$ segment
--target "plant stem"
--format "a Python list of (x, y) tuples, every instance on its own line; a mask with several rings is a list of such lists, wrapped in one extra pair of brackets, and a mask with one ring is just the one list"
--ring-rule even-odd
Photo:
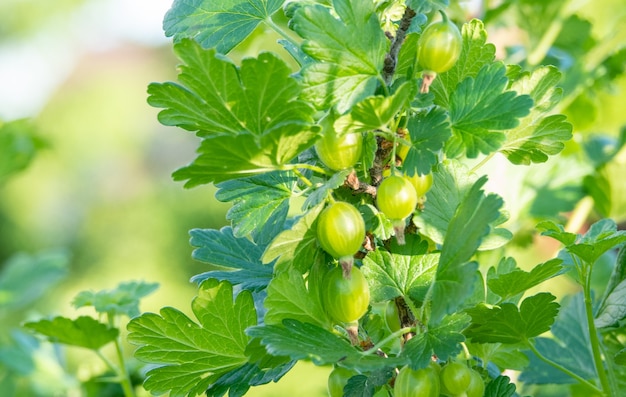
[(473, 173), (474, 173), (485, 164), (492, 158), (493, 158), (496, 152), (493, 152), (488, 155), (470, 170), (470, 174)]
[(279, 166), (279, 170), (292, 170), (292, 171), (300, 168), (304, 169), (308, 169), (321, 174), (330, 176), (334, 173), (330, 173), (322, 168), (318, 166), (310, 164), (302, 163), (299, 164), (287, 164), (280, 167)]
[(410, 332), (414, 332), (414, 329), (411, 327), (404, 327), (394, 332), (379, 342), (369, 349), (360, 353), (364, 355), (369, 355), (374, 353), (379, 350), (379, 349), (390, 341), (395, 339), (405, 334)]
[(529, 66), (534, 66), (539, 64), (543, 60), (557, 38), (562, 29), (564, 21), (568, 18), (571, 12), (568, 9), (568, 2), (565, 2), (552, 22), (547, 30), (546, 30), (538, 43), (528, 55), (527, 62)]
[(313, 187), (313, 183), (305, 176), (300, 171), (299, 169), (295, 168), (294, 167), (293, 171), (304, 184), (308, 187)]
[[(121, 336), (118, 336), (114, 341), (115, 348), (118, 360), (119, 366), (115, 371), (118, 375), (120, 384), (123, 390), (125, 397), (135, 397), (135, 393), (131, 383), (129, 373), (127, 369), (121, 344)], [(114, 315), (110, 313), (107, 313), (107, 317), (108, 321), (110, 327), (115, 327)], [(104, 359), (104, 356), (100, 356)]]
[(590, 270), (585, 274), (584, 285), (584, 294), (585, 310), (587, 321), (591, 346), (596, 370), (601, 384), (605, 394), (610, 395), (611, 388), (607, 374), (603, 364), (600, 343), (597, 330), (595, 326), (591, 294), (591, 267), (588, 263), (584, 265)]
[(553, 367), (560, 371), (565, 373), (582, 384), (588, 387), (596, 392), (603, 394), (603, 391), (598, 388), (597, 386), (578, 375), (570, 370), (566, 368), (554, 361), (544, 356), (539, 352), (531, 341), (529, 341), (528, 345), (533, 352), (540, 360)]
[(271, 19), (271, 17), (269, 17), (263, 21), (273, 30), (296, 47), (299, 47), (300, 44)]

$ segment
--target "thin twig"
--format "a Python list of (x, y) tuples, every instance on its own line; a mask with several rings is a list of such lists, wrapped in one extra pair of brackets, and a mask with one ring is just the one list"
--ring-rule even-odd
[(413, 18), (416, 16), (416, 12), (411, 8), (407, 7), (401, 20), (395, 37), (392, 41), (389, 52), (385, 57), (383, 69), (383, 78), (386, 85), (390, 84), (396, 69), (398, 56), (401, 47), (403, 43)]

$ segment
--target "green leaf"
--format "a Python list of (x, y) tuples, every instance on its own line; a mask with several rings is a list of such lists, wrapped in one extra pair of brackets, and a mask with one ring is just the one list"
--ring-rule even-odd
[(334, 173), (332, 177), (326, 181), (325, 181), (323, 185), (316, 187), (314, 191), (308, 196), (303, 205), (304, 210), (314, 207), (320, 204), (325, 201), (330, 193), (344, 184), (345, 180), (352, 171), (352, 169), (346, 169)]
[(475, 262), (467, 263), (478, 249), (483, 238), (487, 236), (490, 230), (490, 224), (497, 220), (500, 215), (499, 210), (503, 204), (502, 198), (494, 194), (485, 196), (481, 189), (486, 181), (486, 177), (482, 177), (472, 186), (458, 206), (448, 225), (447, 233), (443, 242), (433, 290), (432, 305), (432, 322), (436, 323), (446, 314), (453, 313), (458, 307), (462, 306), (466, 298), (470, 296), (475, 285), (477, 265)]
[(597, 312), (595, 321), (596, 327), (601, 328), (614, 325), (626, 317), (626, 245), (623, 245), (620, 250), (617, 256), (615, 265), (612, 272), (602, 299)]
[(439, 162), (439, 154), (445, 143), (452, 136), (448, 115), (443, 109), (435, 106), (430, 108), (425, 112), (421, 112), (409, 118), (407, 128), (409, 129), (411, 145), (403, 165), (403, 170), (407, 175), (411, 176), (417, 173), (421, 175), (427, 174), (431, 172), (433, 166)]
[(38, 151), (46, 146), (45, 142), (41, 138), (37, 136), (37, 130), (30, 120), (26, 119), (22, 119), (2, 124), (0, 120), (0, 185), (11, 175), (25, 169), (31, 162)]
[(111, 290), (102, 290), (97, 292), (91, 291), (82, 291), (75, 297), (72, 303), (77, 308), (88, 306), (93, 306), (96, 312), (119, 315), (125, 315), (131, 318), (140, 315), (139, 304), (141, 299), (155, 291), (159, 285), (158, 283), (148, 283), (141, 281), (133, 281), (131, 282), (122, 282), (115, 288)]
[(579, 257), (587, 263), (592, 264), (596, 262), (599, 257), (607, 251), (626, 241), (626, 230), (617, 230), (617, 226), (614, 220), (610, 219), (602, 219), (591, 225), (588, 231), (580, 239), (579, 243), (570, 245), (566, 247), (569, 252)]
[(200, 282), (212, 278), (229, 281), (232, 285), (241, 285), (242, 289), (256, 290), (265, 288), (272, 278), (273, 271), (272, 266), (261, 263), (262, 249), (245, 237), (239, 238), (234, 236), (231, 227), (225, 227), (220, 230), (208, 229), (192, 229), (190, 233), (191, 237), (190, 244), (197, 248), (193, 251), (192, 258), (216, 266), (231, 269), (226, 271), (214, 270), (197, 275), (192, 278), (192, 282)]
[(485, 362), (489, 362), (494, 364), (502, 370), (507, 369), (521, 371), (529, 365), (529, 358), (520, 350), (524, 347), (517, 344), (487, 343), (467, 343), (470, 354), (479, 358)]
[(355, 375), (350, 378), (343, 390), (343, 397), (371, 397), (375, 395), (375, 389), (388, 383), (393, 376), (395, 370), (388, 368), (369, 373), (366, 375)]
[(487, 35), (483, 22), (475, 18), (462, 26), (462, 49), (460, 57), (456, 64), (448, 71), (438, 75), (434, 82), (430, 87), (430, 91), (435, 94), (435, 103), (445, 108), (449, 108), (450, 104), (450, 96), (456, 89), (457, 85), (468, 77), (476, 77), (483, 66), (490, 64), (495, 60), (495, 45), (486, 43)]
[(293, 267), (303, 273), (309, 269), (320, 250), (318, 246), (315, 223), (319, 214), (323, 210), (324, 205), (319, 205), (310, 210), (297, 220), (290, 230), (286, 230), (281, 233), (272, 241), (263, 254), (262, 259), (263, 263), (270, 263), (275, 260), (277, 260), (274, 266), (277, 272), (281, 272)]
[[(541, 337), (534, 340), (536, 348), (546, 357), (556, 362), (587, 380), (596, 379), (596, 371), (593, 358), (582, 293), (573, 297), (569, 296), (563, 299), (561, 309), (551, 330), (552, 337), (548, 338)], [(576, 382), (573, 378), (559, 370), (545, 363), (529, 352), (530, 363), (520, 376), (520, 381), (533, 384), (567, 384)]]
[(51, 342), (87, 348), (87, 349), (98, 350), (118, 337), (120, 331), (116, 328), (112, 328), (88, 316), (81, 316), (74, 320), (64, 317), (59, 316), (49, 320), (45, 319), (34, 322), (26, 322), (23, 327), (30, 329), (48, 337)]
[(561, 259), (556, 258), (535, 266), (529, 273), (518, 268), (502, 274), (499, 269), (497, 276), (488, 279), (487, 283), (490, 290), (501, 297), (503, 301), (522, 293), (531, 288), (536, 286), (545, 281), (564, 273), (565, 269)]
[(417, 91), (416, 85), (411, 82), (404, 82), (396, 91), (392, 96), (375, 96), (367, 98), (353, 106), (350, 113), (340, 117), (335, 121), (334, 126), (337, 131), (348, 132), (363, 132), (370, 131), (387, 127), (394, 118), (410, 101), (415, 95)]
[(504, 65), (500, 63), (493, 63), (482, 68), (475, 77), (468, 77), (458, 84), (455, 90), (450, 96), (450, 117), (452, 125), (453, 136), (446, 146), (446, 152), (449, 157), (457, 157), (465, 153), (468, 158), (475, 158), (480, 154), (489, 154), (499, 149), (506, 139), (504, 132), (519, 125), (519, 119), (529, 114), (534, 101), (527, 95), (519, 95), (515, 92), (506, 89), (508, 82)]
[[(458, 161), (445, 161), (444, 163), (436, 167), (433, 173), (434, 183), (432, 188), (426, 195), (427, 199), (424, 211), (418, 213), (412, 220), (419, 229), (420, 233), (432, 240), (437, 244), (442, 244), (458, 207), (465, 201), (468, 193), (477, 180), (475, 174), (469, 174), (467, 168)], [(488, 250), (497, 248), (505, 244), (512, 236), (508, 230), (492, 227), (501, 222), (500, 218), (498, 221), (493, 223), (489, 235), (484, 237), (480, 246), (480, 250)], [(475, 210), (470, 208), (470, 212)]]
[(170, 10), (166, 13), (163, 25), (167, 38), (173, 36), (177, 41), (183, 38), (193, 38), (202, 44), (204, 48), (217, 47), (218, 52), (227, 53), (244, 40), (263, 20), (267, 19), (282, 6), (284, 0), (224, 0), (220, 1), (202, 0), (175, 0)]
[(239, 397), (244, 396), (251, 386), (256, 386), (266, 384), (270, 382), (276, 382), (290, 370), (296, 362), (290, 360), (289, 362), (270, 367), (261, 367), (257, 364), (247, 363), (240, 367), (223, 375), (207, 389), (206, 393), (207, 397), (221, 397), (228, 392), (229, 397)]
[(267, 311), (264, 318), (265, 324), (281, 324), (284, 319), (294, 319), (302, 322), (314, 324), (329, 329), (331, 326), (331, 322), (319, 302), (307, 288), (305, 282), (301, 273), (293, 268), (279, 274), (270, 282), (267, 290), (267, 296), (264, 302), (264, 306)]
[(10, 257), (0, 268), (0, 311), (9, 310), (19, 310), (38, 299), (56, 283), (68, 275), (69, 255), (66, 251), (50, 251), (35, 254), (17, 253)]
[(626, 366), (626, 348), (625, 348), (621, 350), (615, 355), (615, 363), (618, 365)]
[[(302, 44), (302, 50), (317, 62), (305, 65), (302, 71), (304, 88), (302, 97), (321, 109), (326, 109), (336, 105), (339, 112), (344, 113), (356, 103), (373, 94), (381, 78), (380, 74), (388, 44), (375, 13), (374, 4), (366, 1), (352, 2), (348, 0), (333, 0), (333, 10), (318, 4), (307, 4), (297, 9), (291, 21), (291, 28), (305, 40)], [(334, 16), (335, 12), (339, 19)]]
[(537, 224), (536, 229), (542, 232), (541, 235), (547, 236), (557, 240), (566, 246), (572, 245), (576, 240), (578, 236), (575, 233), (565, 232), (564, 227), (552, 221), (544, 221)]
[(247, 334), (252, 337), (261, 339), (269, 354), (281, 356), (288, 356), (295, 360), (310, 360), (317, 365), (334, 364), (340, 362), (342, 366), (360, 371), (370, 371), (384, 368), (400, 366), (406, 364), (406, 359), (399, 357), (381, 357), (375, 354), (365, 355), (347, 340), (327, 330), (309, 323), (304, 323), (291, 319), (284, 319), (282, 325), (268, 325), (251, 327), (247, 330)]
[(410, 7), (419, 13), (427, 13), (429, 12), (447, 8), (449, 5), (449, 0), (407, 0), (407, 6)]
[[(241, 178), (223, 182), (217, 185), (218, 190), (215, 196), (217, 200), (224, 202), (233, 202), (233, 206), (228, 210), (226, 218), (232, 222), (233, 234), (237, 237), (245, 237), (250, 235), (258, 229), (264, 229), (267, 224), (273, 225), (282, 230), (289, 207), (289, 200), (295, 187), (297, 180), (296, 176), (291, 172), (272, 172), (246, 178)], [(257, 234), (255, 240), (263, 239), (262, 235)]]
[(158, 366), (148, 371), (144, 387), (150, 392), (156, 394), (168, 393), (178, 396), (190, 395), (194, 396), (205, 392), (208, 386), (220, 376), (248, 362), (245, 352), (249, 338), (244, 334), (245, 329), (256, 324), (256, 313), (251, 293), (247, 291), (240, 292), (234, 301), (232, 287), (228, 282), (219, 282), (214, 279), (209, 279), (200, 286), (198, 296), (193, 300), (192, 310), (199, 322), (195, 323), (184, 314), (176, 309), (168, 307), (161, 309), (160, 314), (145, 313), (131, 321), (128, 326), (130, 343), (139, 346), (134, 355), (139, 359)]
[(554, 155), (563, 150), (565, 141), (572, 138), (572, 125), (565, 121), (565, 115), (549, 115), (550, 111), (557, 105), (562, 96), (562, 89), (555, 86), (562, 76), (556, 68), (550, 66), (535, 69), (532, 73), (525, 73), (511, 85), (510, 89), (520, 94), (527, 94), (533, 99), (534, 105), (529, 115), (521, 119), (519, 125), (515, 128), (506, 132), (506, 140), (500, 150), (513, 164), (523, 164), (538, 163), (547, 161), (549, 155)]
[(487, 384), (486, 389), (485, 387), (484, 397), (511, 397), (515, 395), (516, 385), (512, 383), (509, 377), (500, 375)]
[(383, 302), (399, 296), (408, 297), (421, 301), (424, 297), (434, 278), (440, 254), (428, 254), (428, 243), (415, 235), (407, 235), (404, 250), (398, 253), (394, 248), (391, 253), (381, 248), (374, 251), (370, 251), (363, 261), (362, 271), (368, 281), (370, 288), (371, 302)]
[(519, 308), (511, 303), (504, 303), (498, 306), (481, 304), (466, 311), (472, 318), (472, 323), (463, 333), (475, 343), (527, 343), (529, 339), (548, 331), (554, 322), (559, 309), (559, 304), (553, 301), (557, 298), (549, 293), (540, 293), (525, 299)]
[(465, 338), (461, 332), (469, 323), (469, 319), (467, 315), (463, 314), (456, 314), (445, 317), (443, 321), (436, 327), (429, 327), (427, 331), (417, 334), (406, 343), (402, 355), (409, 360), (409, 365), (414, 369), (426, 368), (432, 360), (432, 356), (436, 355), (438, 359), (445, 361), (449, 358), (454, 357), (460, 353), (462, 349), (461, 342), (465, 341)]

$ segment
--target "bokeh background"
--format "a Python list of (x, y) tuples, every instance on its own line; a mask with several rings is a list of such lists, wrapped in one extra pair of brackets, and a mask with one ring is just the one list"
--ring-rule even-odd
[[(169, 174), (192, 159), (197, 142), (194, 135), (158, 124), (157, 111), (146, 104), (146, 86), (153, 81), (175, 80), (177, 62), (172, 53), (170, 40), (164, 37), (160, 24), (172, 0), (1, 0), (0, 5), (0, 122), (28, 118), (45, 148), (39, 151), (29, 167), (0, 185), (0, 267), (14, 259), (17, 252), (26, 255), (59, 255), (69, 258), (65, 275), (51, 288), (16, 312), (0, 312), (0, 359), (3, 341), (25, 319), (58, 314), (74, 317), (87, 312), (73, 309), (70, 302), (79, 291), (109, 289), (124, 281), (137, 280), (160, 283), (159, 289), (142, 302), (142, 311), (157, 311), (164, 306), (173, 306), (187, 313), (196, 289), (189, 277), (207, 270), (206, 265), (192, 260), (187, 231), (193, 228), (219, 228), (227, 224), (225, 214), (229, 204), (216, 202), (212, 186), (187, 190), (172, 180)], [(42, 345), (36, 374), (21, 381), (37, 384), (38, 395), (82, 395), (76, 380), (85, 380), (104, 369), (98, 358), (73, 348), (61, 353), (51, 346)], [(613, 88), (594, 95), (594, 107), (578, 106), (570, 110), (578, 138), (597, 131), (615, 137), (626, 122), (626, 80), (622, 77)], [(309, 364), (300, 364), (278, 384), (252, 390), (250, 396), (325, 396), (325, 380), (330, 368), (317, 368)], [(528, 181), (528, 168), (519, 177), (506, 174), (506, 168), (496, 166), (502, 175), (494, 171), (490, 186), (503, 194), (508, 204), (524, 197), (506, 184)], [(237, 59), (247, 50), (256, 54), (258, 48), (276, 48), (274, 34), (261, 29), (231, 56)], [(514, 44), (521, 37), (494, 24), (489, 39), (501, 46)], [(599, 37), (608, 33), (601, 22), (610, 8), (589, 6), (585, 13), (592, 21)], [(554, 254), (554, 247), (538, 245), (541, 252), (530, 252), (526, 246), (519, 251), (533, 264)], [(579, 179), (587, 170), (569, 171), (564, 183)], [(61, 363), (73, 372), (74, 379), (62, 371)], [(567, 284), (558, 286), (565, 293), (574, 286)], [(620, 1), (602, 1), (619, 8)]]

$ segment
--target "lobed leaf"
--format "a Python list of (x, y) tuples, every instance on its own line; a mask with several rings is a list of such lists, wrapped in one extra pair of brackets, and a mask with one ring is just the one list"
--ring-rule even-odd
[(443, 109), (435, 106), (430, 108), (425, 112), (421, 112), (409, 118), (407, 126), (411, 143), (408, 153), (402, 167), (404, 172), (410, 176), (417, 174), (423, 175), (430, 173), (433, 167), (439, 163), (439, 154), (443, 148), (446, 141), (450, 138), (452, 134), (448, 115)]
[(490, 381), (485, 388), (484, 397), (511, 397), (515, 395), (516, 385), (512, 383), (510, 378), (506, 376), (501, 375), (496, 378)]
[(111, 290), (102, 290), (97, 292), (91, 291), (82, 291), (75, 297), (72, 303), (77, 308), (88, 306), (93, 306), (97, 313), (106, 313), (118, 315), (125, 315), (132, 318), (140, 314), (139, 303), (141, 299), (155, 291), (159, 285), (158, 283), (148, 283), (141, 281), (121, 282), (117, 287)]
[(219, 1), (203, 0), (175, 0), (172, 6), (165, 16), (163, 27), (167, 37), (173, 36), (177, 41), (183, 38), (194, 38), (206, 48), (216, 47), (219, 52), (227, 53), (244, 40), (263, 20), (267, 19), (282, 6), (284, 0), (223, 0)]
[(518, 268), (502, 273), (498, 270), (498, 274), (488, 279), (487, 283), (490, 290), (501, 297), (503, 301), (508, 299), (542, 283), (565, 272), (565, 268), (562, 264), (563, 260), (556, 258), (535, 266), (529, 273)]
[(198, 296), (192, 301), (192, 310), (198, 320), (198, 324), (178, 310), (168, 307), (161, 309), (160, 314), (146, 313), (131, 320), (128, 326), (128, 341), (139, 346), (134, 355), (139, 359), (158, 366), (148, 371), (144, 387), (149, 391), (156, 394), (169, 393), (173, 396), (193, 396), (201, 394), (222, 375), (245, 364), (248, 360), (245, 352), (249, 339), (244, 333), (245, 329), (256, 324), (256, 313), (251, 293), (247, 291), (240, 292), (233, 303), (233, 292), (231, 284), (210, 279), (200, 285)]
[(116, 328), (111, 328), (107, 325), (102, 323), (91, 317), (87, 316), (81, 316), (74, 320), (64, 317), (59, 316), (49, 320), (45, 319), (34, 322), (27, 322), (23, 326), (47, 337), (52, 343), (60, 343), (72, 346), (82, 347), (93, 350), (98, 350), (118, 337), (120, 331)]

